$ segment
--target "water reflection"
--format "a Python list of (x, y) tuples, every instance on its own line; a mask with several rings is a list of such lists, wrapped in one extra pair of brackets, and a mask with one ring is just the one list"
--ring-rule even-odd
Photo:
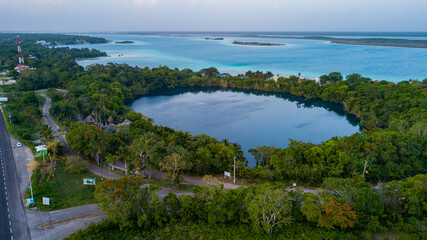
[[(323, 108), (329, 111), (332, 111), (340, 116), (345, 117), (348, 122), (353, 126), (359, 126), (359, 131), (363, 129), (359, 125), (361, 121), (355, 115), (345, 111), (344, 106), (341, 104), (332, 102), (324, 101), (320, 99), (313, 99), (297, 96), (287, 93), (279, 93), (269, 92), (254, 90), (230, 89), (228, 88), (226, 89), (218, 87), (188, 87), (186, 88), (163, 89), (151, 91), (147, 96), (156, 96), (160, 95), (165, 96), (170, 96), (177, 95), (185, 93), (191, 93), (196, 94), (201, 92), (210, 94), (219, 91), (225, 91), (243, 93), (248, 95), (253, 94), (257, 96), (263, 96), (267, 97), (272, 96), (286, 100), (290, 102), (294, 102), (298, 108), (315, 108), (313, 107)], [(297, 128), (302, 128), (304, 123), (301, 123)]]

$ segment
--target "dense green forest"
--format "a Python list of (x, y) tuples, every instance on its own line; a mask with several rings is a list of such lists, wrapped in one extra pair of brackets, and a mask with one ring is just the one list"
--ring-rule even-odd
[(0, 41), (11, 42), (9, 43), (15, 44), (16, 40), (20, 40), (24, 43), (34, 44), (38, 41), (44, 41), (52, 43), (48, 45), (61, 45), (84, 44), (94, 44), (105, 43), (109, 42), (106, 39), (97, 37), (78, 35), (53, 34), (42, 33), (38, 34), (34, 33), (0, 33)]
[(184, 195), (178, 197), (171, 193), (162, 199), (155, 193), (156, 186), (141, 188), (143, 181), (140, 177), (125, 177), (118, 180), (107, 180), (96, 187), (95, 196), (99, 201), (101, 206), (108, 214), (108, 219), (99, 224), (93, 224), (84, 230), (80, 230), (69, 239), (116, 239), (119, 235), (121, 239), (134, 239), (138, 237), (145, 239), (370, 239), (375, 237), (375, 232), (382, 232), (389, 228), (398, 233), (396, 236), (403, 239), (425, 239), (426, 233), (421, 226), (425, 225), (425, 204), (427, 200), (427, 175), (418, 175), (403, 181), (395, 181), (384, 185), (379, 189), (371, 189), (361, 177), (344, 179), (330, 178), (325, 180), (323, 186), (325, 190), (316, 194), (304, 193), (300, 190), (287, 192), (282, 186), (269, 184), (224, 190), (223, 186), (213, 183), (197, 187), (192, 196)]
[[(85, 116), (95, 111), (98, 120), (104, 123), (110, 115), (117, 122), (123, 121), (127, 113), (131, 112), (125, 105), (137, 97), (159, 88), (194, 87), (222, 87), (291, 93), (302, 98), (315, 98), (343, 104), (347, 111), (359, 117), (361, 126), (366, 130), (347, 137), (333, 138), (318, 145), (291, 140), (288, 148), (283, 149), (261, 146), (251, 150), (258, 162), (258, 167), (254, 169), (239, 167), (239, 176), (251, 179), (298, 181), (305, 184), (320, 185), (325, 177), (350, 177), (363, 174), (366, 160), (366, 179), (373, 183), (398, 179), (425, 172), (427, 168), (426, 155), (426, 104), (425, 83), (416, 81), (394, 84), (383, 81), (377, 83), (356, 74), (347, 76), (346, 81), (338, 72), (322, 76), (319, 84), (313, 80), (302, 80), (297, 77), (281, 78), (277, 81), (267, 80), (269, 73), (251, 72), (237, 76), (220, 75), (216, 69), (205, 69), (197, 73), (187, 69), (181, 71), (165, 67), (150, 69), (114, 64), (89, 66), (86, 72), (66, 86), (69, 92), (58, 104), (66, 105), (71, 102), (77, 106), (76, 113), (80, 112)], [(164, 151), (158, 151), (166, 144), (169, 149), (182, 155), (188, 154), (178, 149), (192, 145), (192, 137), (188, 133), (184, 144), (169, 143), (168, 136), (161, 133), (165, 128), (157, 126), (141, 128), (132, 122), (130, 129), (140, 131), (139, 136), (143, 133), (154, 133), (151, 141), (147, 141), (145, 146), (151, 167), (158, 167), (158, 162), (169, 154)], [(218, 173), (229, 169), (233, 154), (218, 162), (218, 168), (211, 168), (212, 172), (198, 171), (192, 168), (186, 169), (193, 173)], [(127, 140), (123, 136), (126, 131), (120, 134), (125, 145), (134, 140), (135, 136)], [(65, 119), (67, 114), (58, 109), (55, 113)], [(212, 159), (215, 153), (210, 152), (202, 159)], [(185, 159), (192, 163), (194, 158), (186, 155)], [(169, 128), (166, 132), (177, 134)], [(203, 158), (198, 155), (190, 154), (199, 158)], [(245, 159), (238, 157), (243, 163)]]
[[(375, 237), (362, 235), (368, 232), (383, 232), (387, 229), (406, 234), (408, 238), (425, 238), (426, 214), (426, 182), (427, 162), (426, 114), (427, 104), (426, 90), (427, 80), (395, 83), (385, 81), (375, 82), (356, 73), (343, 77), (339, 72), (321, 76), (319, 82), (294, 76), (273, 80), (271, 72), (248, 72), (234, 76), (223, 73), (212, 67), (195, 72), (189, 69), (151, 68), (132, 67), (125, 64), (92, 65), (84, 69), (75, 62), (75, 58), (102, 56), (106, 53), (87, 49), (49, 48), (23, 41), (24, 55), (31, 54), (39, 59), (28, 63), (38, 70), (26, 70), (19, 74), (13, 71), (8, 73), (18, 79), (16, 87), (8, 96), (17, 95), (10, 105), (23, 106), (28, 101), (35, 107), (41, 101), (30, 91), (42, 88), (67, 88), (66, 95), (53, 90), (47, 91), (53, 100), (51, 112), (62, 124), (70, 128), (66, 138), (74, 151), (94, 162), (114, 162), (119, 160), (127, 162), (132, 173), (140, 172), (147, 168), (163, 169), (169, 159), (178, 159), (180, 171), (200, 175), (221, 173), (231, 169), (234, 156), (238, 159), (237, 176), (258, 182), (296, 182), (306, 185), (321, 186), (325, 191), (316, 195), (298, 192), (287, 192), (282, 185), (251, 186), (243, 189), (225, 190), (219, 185), (200, 187), (192, 197), (170, 195), (162, 200), (153, 193), (156, 187), (141, 189), (138, 178), (126, 178), (115, 181), (107, 181), (97, 187), (96, 196), (110, 216), (107, 221), (79, 232), (74, 239), (109, 239), (124, 228), (129, 239), (135, 236), (166, 239), (175, 236), (185, 239), (212, 238), (231, 231), (237, 231), (239, 238), (257, 239), (262, 238), (328, 238), (357, 239)], [(248, 168), (240, 146), (225, 140), (220, 141), (205, 135), (195, 135), (154, 124), (155, 120), (132, 111), (125, 105), (140, 97), (157, 89), (199, 87), (206, 89), (216, 87), (275, 93), (289, 93), (300, 99), (317, 99), (341, 104), (345, 110), (359, 118), (363, 131), (346, 137), (334, 137), (320, 144), (305, 143), (295, 139), (284, 149), (262, 146), (250, 150), (257, 161), (256, 168)], [(16, 47), (13, 42), (0, 41), (1, 67), (8, 69), (17, 64)], [(22, 120), (12, 119), (15, 126), (28, 129), (39, 124), (30, 118), (41, 113), (23, 109)], [(131, 124), (116, 127), (113, 131), (103, 131), (96, 126), (109, 122), (120, 124), (127, 118)], [(277, 209), (275, 228), (262, 216), (270, 208)], [(94, 126), (75, 122), (90, 114), (96, 119)], [(368, 183), (389, 182), (378, 189), (370, 188)], [(22, 130), (17, 133), (31, 139), (31, 133)], [(110, 229), (105, 234), (101, 229)]]

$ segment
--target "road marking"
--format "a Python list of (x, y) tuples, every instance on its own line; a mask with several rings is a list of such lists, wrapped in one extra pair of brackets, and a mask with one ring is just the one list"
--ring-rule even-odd
[(5, 172), (3, 160), (2, 153), (2, 148), (0, 148), (0, 159), (2, 171), (3, 182), (4, 186), (5, 198), (7, 207), (8, 217), (9, 228), (11, 236), (10, 239), (12, 240), (14, 239), (13, 236), (12, 226), (10, 212), (8, 200), (7, 188), (6, 185)]

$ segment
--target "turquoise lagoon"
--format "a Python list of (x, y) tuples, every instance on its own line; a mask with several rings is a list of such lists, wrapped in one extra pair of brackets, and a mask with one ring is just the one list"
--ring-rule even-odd
[[(128, 64), (132, 66), (151, 67), (165, 66), (182, 69), (187, 68), (197, 71), (203, 68), (214, 66), (222, 72), (227, 72), (233, 74), (241, 73), (250, 70), (270, 71), (276, 74), (288, 75), (301, 73), (302, 76), (311, 77), (317, 77), (330, 72), (341, 72), (344, 76), (353, 73), (357, 73), (375, 80), (384, 80), (396, 82), (413, 79), (424, 80), (427, 76), (427, 49), (417, 48), (366, 46), (334, 44), (327, 41), (294, 39), (225, 36), (223, 41), (204, 40), (211, 35), (179, 36), (141, 35), (119, 34), (93, 34), (107, 39), (112, 42), (105, 44), (83, 45), (75, 45), (69, 47), (88, 47), (107, 52), (109, 57), (78, 61), (81, 65), (85, 66), (98, 63), (103, 64), (110, 62)], [(231, 44), (235, 41), (250, 41), (280, 43), (286, 44), (286, 46), (243, 46)], [(136, 42), (133, 44), (115, 44), (114, 41), (129, 40)], [(423, 37), (409, 37), (408, 39), (426, 40), (427, 36)]]

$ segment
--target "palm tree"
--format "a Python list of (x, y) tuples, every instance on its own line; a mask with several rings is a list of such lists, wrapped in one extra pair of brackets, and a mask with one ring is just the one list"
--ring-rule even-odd
[(131, 149), (138, 158), (138, 160), (134, 162), (135, 167), (137, 172), (140, 171), (143, 176), (143, 171), (146, 167), (148, 163), (148, 160), (150, 156), (150, 151), (155, 142), (156, 142), (154, 133), (149, 132), (151, 133), (146, 133), (142, 136), (134, 141), (132, 144)]

